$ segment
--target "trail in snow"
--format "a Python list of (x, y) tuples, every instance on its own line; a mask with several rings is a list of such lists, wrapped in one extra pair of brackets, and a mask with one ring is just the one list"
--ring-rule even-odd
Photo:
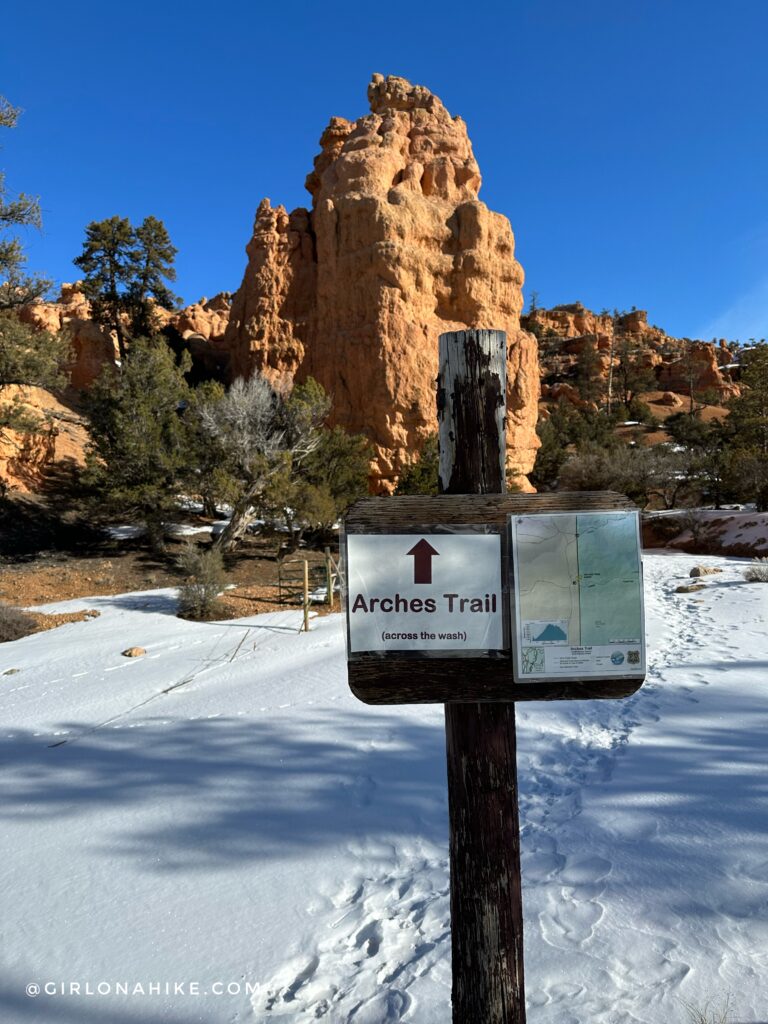
[[(586, 1020), (642, 1022), (685, 1019), (683, 1004), (731, 995), (746, 1020), (765, 1020), (768, 1003), (768, 932), (763, 924), (768, 898), (764, 843), (768, 821), (765, 784), (756, 759), (766, 756), (766, 592), (743, 585), (738, 564), (724, 578), (713, 577), (706, 590), (683, 596), (673, 591), (696, 559), (659, 557), (647, 560), (652, 646), (648, 680), (640, 692), (626, 701), (581, 709), (572, 738), (562, 732), (545, 746), (560, 752), (521, 763), (522, 785), (532, 796), (521, 816), (526, 823), (523, 868), (528, 929), (529, 1005), (537, 1007), (536, 1021), (572, 1024)], [(734, 716), (734, 727), (745, 733), (746, 766), (734, 748), (719, 764), (722, 739), (713, 742), (725, 709), (745, 704)], [(728, 859), (733, 847), (741, 848), (762, 884), (746, 884), (742, 869)], [(552, 962), (554, 955), (560, 968), (556, 976), (537, 970), (537, 962)], [(750, 789), (739, 791), (737, 772), (745, 767)], [(732, 741), (727, 727), (721, 731), (728, 747)], [(741, 601), (728, 602), (738, 592)]]
[[(0, 670), (20, 669), (0, 682), (3, 716), (1, 882), (7, 895), (4, 918), (7, 991), (0, 995), (0, 1018), (14, 1024), (101, 1020), (146, 1024), (154, 1021), (364, 1024), (444, 1024), (450, 1013), (450, 938), (443, 717), (441, 707), (367, 708), (347, 692), (340, 616), (317, 620), (309, 636), (293, 633), (298, 620), (270, 616), (202, 626), (174, 619), (166, 593), (89, 599), (102, 616), (0, 648)], [(768, 588), (740, 582), (741, 563), (717, 559), (726, 570), (693, 595), (673, 593), (696, 560), (684, 555), (646, 557), (650, 658), (647, 684), (629, 700), (518, 705), (519, 759), (528, 1005), (531, 1024), (682, 1024), (685, 1002), (733, 994), (737, 1021), (768, 1020), (768, 710)], [(193, 1001), (162, 997), (148, 1005), (117, 998), (23, 1001), (23, 984), (44, 974), (61, 977), (200, 977), (206, 994)], [(210, 981), (223, 976), (252, 986), (223, 1000), (210, 994)], [(128, 662), (118, 654), (130, 642), (147, 648), (146, 658)], [(46, 745), (60, 736), (78, 739), (53, 750)]]

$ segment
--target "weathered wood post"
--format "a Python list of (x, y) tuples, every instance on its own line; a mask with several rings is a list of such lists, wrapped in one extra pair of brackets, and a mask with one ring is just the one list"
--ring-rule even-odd
[(327, 603), (332, 610), (333, 607), (333, 580), (332, 565), (330, 547), (326, 546), (324, 550), (326, 577), (327, 597)]
[[(522, 897), (521, 887), (514, 703), (449, 703), (445, 705), (450, 831), (450, 872), (453, 984), (453, 1024), (525, 1024)], [(506, 334), (495, 330), (469, 330), (439, 335), (438, 403), (441, 492), (449, 494), (503, 494), (505, 487)]]
[(302, 589), (303, 603), (303, 631), (308, 633), (309, 629), (309, 575), (308, 562), (305, 558), (303, 561), (303, 585)]

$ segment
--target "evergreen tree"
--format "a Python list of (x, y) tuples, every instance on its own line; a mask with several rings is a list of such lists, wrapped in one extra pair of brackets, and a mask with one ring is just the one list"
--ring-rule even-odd
[(46, 423), (40, 416), (31, 412), (24, 402), (21, 394), (17, 392), (11, 401), (2, 400), (3, 388), (10, 385), (37, 386), (54, 390), (63, 386), (67, 379), (64, 369), (70, 357), (70, 347), (68, 339), (62, 334), (54, 335), (44, 331), (38, 331), (19, 321), (14, 312), (0, 310), (0, 432), (5, 428), (22, 433), (38, 432)]
[(732, 495), (732, 481), (729, 466), (733, 442), (733, 424), (728, 420), (705, 421), (685, 411), (669, 417), (664, 424), (664, 428), (678, 445), (685, 449), (687, 473), (690, 484), (698, 490), (700, 496), (712, 502), (718, 507)]
[(83, 291), (91, 303), (93, 319), (108, 331), (114, 331), (117, 339), (121, 360), (125, 362), (127, 355), (125, 315), (129, 307), (129, 291), (134, 280), (136, 257), (134, 232), (128, 219), (115, 216), (103, 221), (90, 223), (86, 229), (86, 238), (82, 254), (72, 262), (84, 272)]
[(106, 367), (87, 395), (86, 408), (90, 423), (91, 441), (87, 451), (87, 464), (83, 479), (101, 508), (114, 513), (135, 515), (146, 524), (153, 547), (163, 549), (162, 521), (176, 507), (178, 482), (187, 463), (187, 435), (181, 412), (188, 400), (188, 387), (184, 378), (188, 364), (177, 365), (168, 347), (155, 345), (145, 339), (133, 341), (131, 358), (118, 376), (111, 367)]
[(71, 353), (68, 339), (63, 335), (35, 329), (24, 323), (11, 311), (0, 311), (0, 387), (13, 384), (35, 386), (55, 390), (66, 384), (66, 376), (63, 371)]
[(741, 395), (730, 402), (729, 426), (732, 433), (732, 452), (728, 470), (729, 480), (743, 498), (756, 501), (758, 511), (768, 511), (768, 344), (761, 342), (745, 354), (745, 366), (742, 376), (743, 389)]
[(178, 250), (172, 245), (166, 228), (161, 220), (149, 215), (135, 231), (135, 263), (134, 276), (130, 286), (130, 298), (132, 330), (135, 335), (150, 336), (157, 332), (157, 319), (154, 311), (155, 305), (171, 310), (179, 300), (164, 282), (176, 280), (176, 273), (173, 263)]
[(596, 337), (587, 336), (577, 358), (576, 373), (576, 385), (580, 396), (584, 401), (592, 403), (597, 406), (601, 403), (605, 394), (605, 383), (602, 376), (603, 365), (599, 354)]
[(734, 444), (741, 448), (753, 448), (768, 459), (768, 343), (760, 342), (753, 348), (744, 353), (744, 369), (742, 375), (743, 390), (741, 395), (730, 402), (730, 411), (729, 420), (734, 432)]
[[(5, 175), (0, 171), (0, 310), (30, 303), (45, 293), (52, 282), (36, 275), (31, 276), (25, 271), (26, 259), (19, 238), (6, 234), (13, 228), (26, 226), (41, 227), (41, 216), (39, 199), (20, 192), (12, 199), (5, 184)], [(12, 106), (4, 97), (0, 96), (0, 128), (12, 128), (16, 126), (20, 110)]]
[(134, 228), (128, 218), (114, 217), (87, 225), (82, 254), (72, 262), (84, 272), (83, 291), (92, 303), (93, 317), (103, 328), (116, 334), (122, 362), (128, 357), (128, 343), (131, 338), (153, 336), (157, 326), (153, 312), (155, 304), (171, 309), (177, 299), (163, 281), (176, 279), (173, 263), (177, 250), (173, 247), (162, 221), (148, 216), (138, 228)]
[[(65, 383), (63, 369), (69, 357), (69, 343), (64, 337), (35, 329), (19, 320), (12, 310), (38, 299), (50, 286), (50, 282), (38, 276), (30, 276), (25, 271), (26, 259), (19, 239), (10, 233), (15, 227), (42, 226), (38, 199), (22, 193), (11, 199), (6, 187), (4, 174), (0, 173), (0, 392), (6, 385), (31, 385), (49, 388), (59, 387)], [(18, 393), (11, 402), (0, 399), (0, 431), (6, 428), (25, 433), (41, 430), (45, 421), (25, 405)], [(0, 96), (0, 127), (15, 128), (20, 111)]]
[(616, 341), (613, 352), (614, 362), (612, 378), (615, 386), (614, 393), (619, 402), (628, 409), (633, 401), (640, 392), (651, 390), (657, 381), (653, 368), (644, 361), (642, 347), (637, 340), (625, 334), (621, 334)]
[(347, 433), (341, 426), (321, 430), (317, 446), (298, 467), (298, 475), (310, 486), (326, 492), (333, 509), (333, 520), (318, 520), (318, 525), (330, 525), (357, 499), (369, 494), (369, 477), (372, 452), (370, 443), (364, 435)]
[(201, 408), (210, 405), (214, 405), (225, 396), (224, 386), (215, 381), (205, 381), (190, 390), (188, 405), (185, 412), (185, 422), (187, 435), (186, 454), (186, 464), (183, 472), (185, 487), (189, 494), (199, 496), (203, 507), (203, 514), (211, 518), (216, 518), (219, 505), (233, 503), (238, 493), (227, 469), (226, 454), (207, 431), (203, 429), (201, 421)]
[(417, 494), (436, 495), (439, 491), (439, 454), (438, 435), (435, 433), (425, 437), (418, 459), (404, 468), (400, 474), (395, 492), (398, 495), (413, 495)]
[(550, 410), (549, 418), (539, 420), (537, 430), (541, 443), (530, 479), (538, 489), (553, 489), (557, 485), (561, 468), (574, 453), (587, 448), (600, 448), (608, 451), (621, 445), (613, 431), (613, 422), (604, 412), (587, 409), (578, 409), (562, 397)]

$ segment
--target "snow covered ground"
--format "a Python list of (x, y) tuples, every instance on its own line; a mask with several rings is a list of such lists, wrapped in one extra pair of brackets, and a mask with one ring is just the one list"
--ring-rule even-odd
[[(223, 623), (191, 624), (175, 618), (172, 592), (156, 591), (62, 603), (49, 609), (97, 608), (102, 616), (0, 646), (0, 814), (1, 939), (0, 1020), (6, 1024), (220, 1024), (226, 1022), (365, 1024), (448, 1024), (450, 985), (445, 755), (441, 707), (368, 708), (347, 692), (341, 616), (315, 619), (310, 634), (298, 634), (300, 615), (286, 612)], [(529, 1024), (671, 1024), (688, 1020), (683, 1004), (732, 995), (735, 1022), (768, 1022), (768, 586), (742, 582), (743, 561), (707, 558), (724, 569), (696, 593), (673, 593), (699, 559), (678, 553), (645, 556), (651, 673), (642, 690), (627, 701), (519, 705), (519, 758)], [(120, 652), (133, 644), (147, 648), (144, 658), (125, 659)]]
[[(753, 505), (751, 509), (739, 509), (735, 510), (706, 508), (698, 509), (677, 509), (647, 513), (647, 520), (652, 524), (656, 521), (667, 519), (679, 519), (683, 526), (686, 519), (692, 515), (699, 520), (700, 539), (709, 550), (728, 551), (738, 545), (758, 555), (765, 556), (768, 551), (768, 513), (755, 511)], [(686, 546), (695, 542), (691, 529), (684, 529), (679, 536), (670, 542), (671, 546)]]

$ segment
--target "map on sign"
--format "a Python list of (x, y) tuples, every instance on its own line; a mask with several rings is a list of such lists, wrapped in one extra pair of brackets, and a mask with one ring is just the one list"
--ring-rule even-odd
[(560, 677), (577, 678), (645, 675), (644, 613), (638, 513), (629, 511), (537, 514), (510, 516), (510, 524), (514, 572), (515, 673), (519, 683)]

